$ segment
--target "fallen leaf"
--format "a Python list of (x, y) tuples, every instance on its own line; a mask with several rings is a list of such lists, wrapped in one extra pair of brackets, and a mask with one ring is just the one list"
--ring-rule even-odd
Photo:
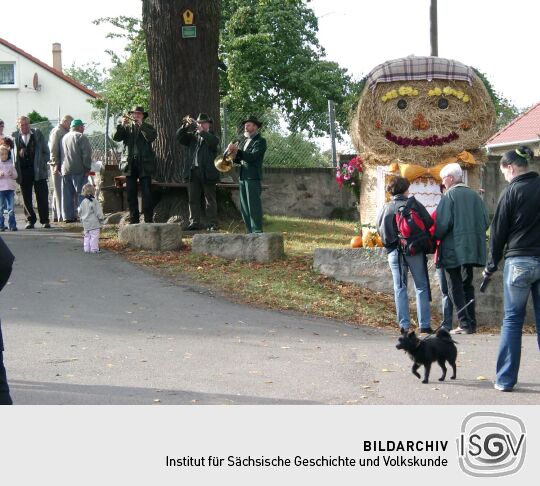
[(389, 369), (384, 368), (380, 371), (385, 372), (393, 372), (393, 370), (389, 370)]
[(482, 381), (488, 380), (487, 379), (487, 378), (483, 376), (481, 376), (481, 375), (477, 377), (477, 380)]

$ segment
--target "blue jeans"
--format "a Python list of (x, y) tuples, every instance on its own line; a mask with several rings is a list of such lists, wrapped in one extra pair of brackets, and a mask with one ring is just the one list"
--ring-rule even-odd
[(510, 389), (514, 387), (517, 381), (521, 355), (522, 330), (525, 317), (527, 301), (530, 293), (532, 296), (535, 315), (538, 344), (540, 349), (540, 257), (508, 257), (505, 262), (503, 281), (504, 289), (504, 317), (501, 332), (500, 343), (496, 370), (497, 374), (496, 383), (505, 388)]
[(81, 195), (82, 188), (88, 181), (88, 177), (83, 174), (67, 174), (62, 176), (62, 210), (64, 221), (76, 220), (77, 209), (83, 199)]
[(0, 192), (0, 228), (5, 228), (4, 210), (7, 210), (8, 214), (8, 223), (10, 229), (16, 229), (16, 220), (14, 210), (14, 190), (5, 190)]
[(453, 305), (448, 292), (448, 286), (444, 269), (438, 267), (436, 271), (438, 277), (439, 285), (442, 296), (441, 300), (442, 304), (442, 310), (443, 320), (441, 326), (448, 330), (451, 330), (453, 321), (452, 317), (453, 313)]
[(431, 318), (428, 283), (428, 278), (426, 270), (424, 254), (412, 256), (404, 256), (401, 273), (399, 267), (399, 254), (396, 249), (388, 254), (388, 260), (393, 279), (394, 293), (397, 317), (400, 328), (409, 329), (410, 325), (410, 319), (409, 304), (407, 292), (407, 279), (409, 269), (415, 285), (417, 310), (418, 318), (421, 329), (426, 329), (430, 327), (430, 322)]

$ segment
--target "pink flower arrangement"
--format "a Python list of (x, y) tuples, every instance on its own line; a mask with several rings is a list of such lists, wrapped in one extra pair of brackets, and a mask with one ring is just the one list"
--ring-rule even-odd
[(338, 185), (341, 190), (345, 184), (346, 185), (351, 186), (352, 189), (358, 191), (359, 180), (363, 172), (363, 162), (361, 158), (356, 156), (347, 162), (341, 162), (336, 170), (336, 180)]

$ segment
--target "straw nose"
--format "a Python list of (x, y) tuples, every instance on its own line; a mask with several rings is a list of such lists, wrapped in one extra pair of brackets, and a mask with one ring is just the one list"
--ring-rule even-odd
[(429, 128), (429, 124), (423, 113), (418, 113), (413, 120), (412, 123), (413, 128), (419, 130), (426, 130)]

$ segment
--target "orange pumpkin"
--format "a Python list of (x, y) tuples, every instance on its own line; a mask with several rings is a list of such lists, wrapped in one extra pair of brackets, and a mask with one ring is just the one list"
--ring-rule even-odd
[(379, 235), (377, 235), (376, 239), (376, 243), (377, 247), (382, 247), (384, 246), (382, 242), (381, 236)]
[(351, 239), (350, 244), (351, 248), (361, 248), (363, 245), (362, 237), (360, 236), (356, 236)]

